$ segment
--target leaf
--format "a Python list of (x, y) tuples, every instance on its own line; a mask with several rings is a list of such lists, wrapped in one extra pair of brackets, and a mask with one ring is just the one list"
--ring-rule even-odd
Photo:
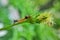
[[(11, 22), (8, 15), (9, 15), (9, 11), (8, 8), (4, 7), (0, 7), (0, 23), (3, 23), (4, 27), (8, 27), (6, 26), (11, 25)], [(11, 38), (12, 34), (12, 30), (9, 30), (7, 34), (5, 36), (1, 37), (0, 36), (0, 40), (9, 40), (7, 39)]]
[(59, 8), (60, 4), (60, 1), (56, 0), (58, 1), (55, 3), (53, 8), (58, 12), (60, 12), (60, 6)]
[(41, 24), (37, 24), (36, 27), (36, 32), (38, 39), (39, 40), (58, 40), (57, 36), (53, 30), (51, 30), (53, 29), (48, 26), (44, 24), (40, 23)]
[(24, 28), (24, 33), (23, 31), (24, 34), (23, 35), (25, 36), (26, 40), (32, 40), (35, 35), (34, 28), (33, 24), (28, 23), (24, 23), (22, 24)]
[(5, 26), (12, 24), (11, 23), (11, 22), (9, 18), (9, 13), (8, 8), (2, 7), (0, 9), (0, 23), (1, 21), (4, 25)]
[(34, 5), (34, 2), (31, 0), (10, 0), (10, 3), (17, 8), (18, 8), (19, 11), (21, 11), (20, 15), (22, 18), (26, 16), (26, 15), (30, 15), (34, 16), (34, 13), (35, 15), (38, 11), (36, 9)]
[(19, 32), (16, 27), (15, 29), (14, 27), (13, 31), (13, 35), (11, 40), (19, 40)]

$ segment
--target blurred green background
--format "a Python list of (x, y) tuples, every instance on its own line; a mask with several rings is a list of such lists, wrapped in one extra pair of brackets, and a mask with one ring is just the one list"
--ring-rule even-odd
[[(7, 27), (7, 29), (8, 29), (10, 30), (1, 30), (0, 33), (0, 40), (60, 40), (60, 0), (0, 0), (0, 29)], [(31, 17), (35, 19), (32, 20), (35, 20), (37, 15), (40, 15), (42, 13), (43, 14), (45, 12), (49, 13), (50, 12), (54, 15), (55, 19), (54, 20), (55, 24), (52, 28), (47, 25), (45, 25), (42, 23), (38, 24), (40, 23), (32, 23), (28, 22), (30, 21), (34, 22), (31, 20), (27, 20), (27, 21), (20, 24), (16, 25), (11, 28), (10, 29), (6, 26), (10, 26), (10, 25), (14, 24), (14, 20), (18, 20), (22, 18), (23, 18), (28, 15), (33, 16)], [(38, 20), (37, 19), (37, 21), (38, 21)]]

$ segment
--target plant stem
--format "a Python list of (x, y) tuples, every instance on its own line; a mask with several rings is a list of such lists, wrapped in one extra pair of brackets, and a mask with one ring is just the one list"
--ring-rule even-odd
[(1, 28), (0, 31), (5, 30), (9, 30), (14, 26), (22, 23), (26, 21), (27, 20), (23, 20), (23, 21), (18, 22), (8, 26), (4, 28)]

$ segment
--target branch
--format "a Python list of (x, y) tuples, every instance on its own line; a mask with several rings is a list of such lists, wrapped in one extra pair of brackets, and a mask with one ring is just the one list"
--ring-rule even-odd
[(1, 28), (0, 31), (5, 30), (9, 30), (14, 26), (22, 23), (26, 21), (26, 19), (23, 19), (19, 20), (15, 23), (4, 28)]
[(0, 29), (0, 31), (4, 30), (8, 30), (12, 28), (14, 26), (22, 23), (32, 18), (30, 17), (32, 16), (24, 16), (26, 17), (20, 20), (16, 20), (15, 22), (17, 22), (4, 28)]

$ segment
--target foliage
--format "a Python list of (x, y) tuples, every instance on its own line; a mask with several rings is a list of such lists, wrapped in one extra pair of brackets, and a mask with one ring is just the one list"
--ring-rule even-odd
[[(9, 0), (9, 5), (7, 7), (2, 7), (2, 6), (0, 6), (0, 21), (1, 21), (1, 23), (3, 23), (4, 24), (4, 27), (3, 30), (7, 30), (8, 32), (7, 35), (3, 37), (0, 37), (0, 40), (59, 40), (59, 38), (57, 37), (57, 35), (55, 34), (55, 32), (52, 27), (47, 25), (48, 25), (43, 23), (43, 21), (42, 22), (39, 22), (40, 21), (40, 19), (42, 16), (47, 16), (48, 18), (46, 20), (49, 21), (51, 16), (50, 14), (49, 15), (46, 9), (44, 11), (41, 10), (41, 11), (38, 10), (39, 8), (38, 7), (42, 5), (45, 5), (46, 3), (49, 2), (50, 0), (48, 1), (48, 0)], [(9, 19), (9, 10), (8, 10), (9, 5), (11, 5), (13, 6), (19, 10), (19, 13), (20, 15), (19, 15), (21, 18), (24, 18), (25, 16), (28, 15), (32, 17), (32, 19), (28, 19), (24, 22), (23, 23), (12, 24), (12, 21)], [(47, 10), (51, 10), (51, 9), (54, 9), (55, 11), (60, 13), (59, 10), (60, 10), (60, 7), (59, 7), (60, 5), (59, 4), (60, 4), (60, 1), (59, 0), (56, 3), (54, 3), (53, 7)], [(58, 20), (60, 20), (59, 18), (58, 19), (57, 18), (55, 19), (56, 25), (60, 25), (60, 22)], [(17, 29), (22, 26), (23, 27), (23, 31), (22, 32)], [(44, 14), (46, 12), (46, 14)], [(41, 15), (40, 13), (42, 13)], [(39, 17), (38, 19), (37, 17)], [(39, 19), (39, 20), (36, 20)], [(38, 24), (37, 21), (38, 21)], [(41, 11), (43, 11), (41, 12)], [(18, 25), (18, 24), (20, 24)], [(8, 28), (6, 29), (6, 28)], [(56, 0), (55, 1), (56, 1)], [(56, 13), (55, 13), (56, 14)], [(45, 21), (46, 22), (46, 21)], [(57, 26), (56, 26), (57, 27)], [(5, 29), (4, 28), (5, 28)], [(8, 30), (7, 30), (8, 29)]]

